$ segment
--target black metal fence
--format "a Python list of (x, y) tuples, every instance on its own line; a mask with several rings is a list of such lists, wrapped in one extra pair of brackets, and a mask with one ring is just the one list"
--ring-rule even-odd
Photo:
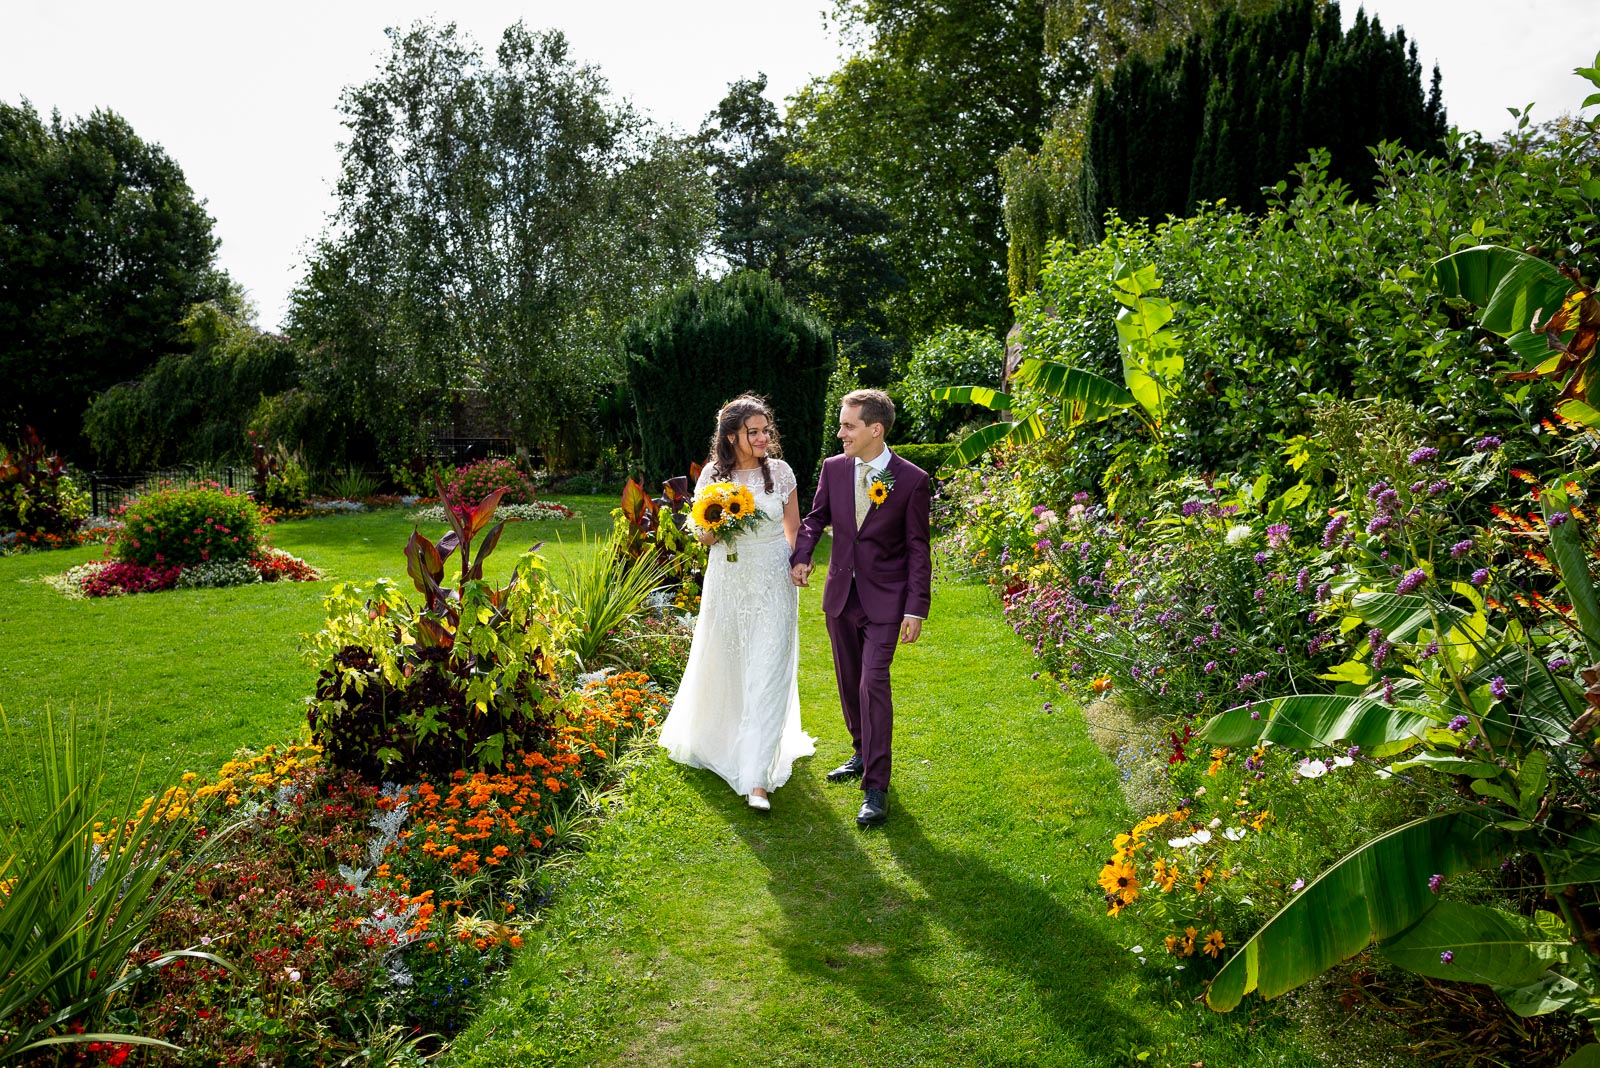
[(145, 492), (166, 487), (187, 487), (212, 483), (231, 489), (248, 490), (253, 476), (249, 467), (184, 465), (129, 475), (111, 475), (89, 473), (89, 488), (92, 514), (103, 517)]
[(436, 436), (431, 441), (431, 452), (434, 459), (458, 466), (477, 460), (496, 457), (514, 458), (516, 454), (515, 444), (510, 438), (488, 437), (458, 437)]

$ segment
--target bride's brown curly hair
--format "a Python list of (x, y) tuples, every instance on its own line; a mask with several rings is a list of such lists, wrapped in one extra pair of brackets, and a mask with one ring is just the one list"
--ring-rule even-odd
[(767, 452), (759, 461), (763, 476), (765, 493), (774, 493), (774, 484), (768, 458), (781, 458), (778, 429), (771, 410), (764, 399), (753, 394), (747, 393), (728, 401), (718, 413), (716, 430), (712, 440), (707, 465), (715, 469), (720, 477), (728, 477), (735, 468), (736, 454), (729, 438), (743, 432), (745, 421), (755, 416), (764, 416), (768, 422), (770, 441)]

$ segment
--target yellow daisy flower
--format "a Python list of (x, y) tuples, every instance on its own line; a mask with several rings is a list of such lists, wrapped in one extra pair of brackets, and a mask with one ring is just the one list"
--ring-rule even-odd
[(881, 506), (887, 499), (889, 492), (889, 487), (880, 481), (875, 481), (868, 487), (868, 497), (872, 504), (876, 506)]

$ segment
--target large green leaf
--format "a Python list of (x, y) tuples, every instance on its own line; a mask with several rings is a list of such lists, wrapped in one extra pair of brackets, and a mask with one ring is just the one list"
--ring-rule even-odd
[[(1565, 1060), (1557, 1068), (1600, 1068), (1600, 1044), (1590, 1043), (1581, 1047)], [(1600, 102), (1600, 95), (1597, 95), (1592, 102)]]
[(977, 386), (960, 386), (931, 389), (930, 396), (937, 401), (971, 404), (998, 411), (1011, 408), (1012, 399), (1009, 395), (989, 387)]
[(1367, 842), (1320, 875), (1261, 928), (1229, 959), (1206, 992), (1207, 1005), (1218, 1011), (1231, 1011), (1251, 990), (1270, 1000), (1300, 985), (1365, 949), (1373, 941), (1401, 934), (1439, 901), (1427, 884), (1433, 874), (1448, 876), (1488, 864), (1497, 839), (1484, 833), (1490, 825), (1472, 812), (1451, 812), (1423, 818), (1397, 828)]
[(1465, 612), (1445, 604), (1429, 601), (1427, 597), (1379, 592), (1362, 592), (1352, 597), (1352, 607), (1365, 623), (1382, 630), (1387, 640), (1396, 643), (1409, 641), (1423, 628), (1435, 629), (1436, 633), (1446, 633), (1466, 616)]
[(935, 476), (942, 479), (950, 477), (962, 467), (975, 461), (995, 443), (1005, 438), (1018, 425), (1011, 422), (997, 422), (984, 427), (968, 435), (951, 448)]
[(1356, 696), (1324, 695), (1290, 695), (1229, 709), (1212, 718), (1199, 733), (1209, 745), (1240, 746), (1265, 741), (1301, 750), (1338, 744), (1355, 745), (1382, 758), (1422, 740), (1428, 727), (1436, 725), (1434, 719), (1401, 706), (1391, 706), (1378, 699)]
[[(1563, 946), (1554, 942), (1528, 918), (1487, 907), (1442, 899), (1407, 930), (1378, 944), (1377, 954), (1395, 965), (1431, 978), (1481, 983), (1492, 986), (1523, 986), (1537, 981), (1548, 968), (1564, 959)], [(1448, 964), (1442, 959), (1445, 952), (1452, 954)]]
[(1026, 360), (1015, 376), (1019, 383), (1064, 403), (1068, 409), (1068, 425), (1076, 425), (1136, 404), (1133, 394), (1122, 385), (1091, 371), (1051, 361)]
[(1460, 251), (1435, 262), (1432, 268), (1441, 292), (1447, 296), (1463, 298), (1481, 307), (1480, 323), (1484, 328), (1505, 337), (1528, 330), (1536, 313), (1543, 322), (1560, 307), (1570, 288), (1569, 282), (1551, 264), (1516, 250), (1490, 245), (1480, 245)]

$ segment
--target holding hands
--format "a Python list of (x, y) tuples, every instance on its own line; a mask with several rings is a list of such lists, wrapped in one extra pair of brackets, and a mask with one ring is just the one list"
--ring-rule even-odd
[(812, 569), (812, 563), (797, 563), (791, 566), (790, 572), (792, 583), (797, 587), (809, 587), (809, 575)]

